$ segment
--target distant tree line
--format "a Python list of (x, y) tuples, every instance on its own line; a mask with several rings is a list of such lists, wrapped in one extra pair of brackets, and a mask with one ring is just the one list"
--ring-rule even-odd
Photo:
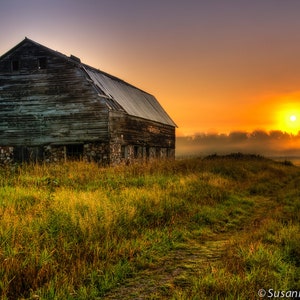
[(256, 130), (250, 133), (242, 131), (235, 131), (228, 134), (212, 133), (198, 133), (193, 136), (177, 137), (177, 147), (176, 151), (178, 156), (201, 155), (207, 155), (215, 153), (220, 154), (235, 152), (253, 153), (268, 156), (300, 156), (300, 132), (296, 135), (291, 134), (278, 130), (273, 130), (268, 132), (263, 130)]

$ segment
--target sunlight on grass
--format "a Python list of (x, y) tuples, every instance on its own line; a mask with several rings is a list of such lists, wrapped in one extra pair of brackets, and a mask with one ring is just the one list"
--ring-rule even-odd
[[(174, 299), (194, 299), (191, 297), (205, 297), (210, 293), (216, 297), (231, 297), (236, 300), (238, 295), (251, 299), (260, 286), (278, 288), (289, 288), (298, 284), (295, 274), (299, 271), (299, 218), (293, 215), (299, 212), (299, 190), (295, 182), (299, 177), (299, 170), (295, 167), (251, 157), (240, 160), (232, 158), (199, 159), (149, 163), (111, 168), (102, 168), (92, 163), (76, 162), (59, 165), (26, 165), (0, 169), (1, 180), (0, 199), (0, 291), (1, 299), (96, 299), (141, 270), (155, 266), (163, 256), (167, 256), (170, 250), (180, 247), (190, 239), (204, 240), (223, 233), (237, 232), (251, 221), (251, 217), (269, 198), (273, 197), (274, 214), (268, 215), (263, 224), (252, 231), (242, 233), (239, 240), (233, 240), (224, 257), (213, 269), (209, 266), (200, 274), (190, 274), (177, 279), (177, 286), (167, 286)], [(184, 288), (189, 280), (189, 292)], [(288, 194), (284, 189), (286, 185), (290, 189)]]

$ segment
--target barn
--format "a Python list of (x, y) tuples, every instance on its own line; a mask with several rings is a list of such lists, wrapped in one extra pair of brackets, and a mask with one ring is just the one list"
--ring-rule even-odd
[(111, 165), (138, 160), (145, 160), (155, 158), (175, 158), (175, 133), (176, 125), (154, 96), (114, 76), (82, 63), (80, 59), (72, 55), (68, 56), (44, 46), (30, 39), (26, 38), (0, 57), (0, 164), (29, 161), (36, 161), (57, 162), (76, 159), (82, 159), (86, 161), (95, 161), (105, 165)]

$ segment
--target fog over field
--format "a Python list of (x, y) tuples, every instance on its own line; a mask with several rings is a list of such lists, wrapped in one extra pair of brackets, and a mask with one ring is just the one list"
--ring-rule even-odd
[(237, 131), (228, 134), (212, 133), (198, 133), (193, 136), (177, 137), (176, 144), (176, 153), (177, 157), (184, 156), (198, 155), (200, 156), (212, 154), (223, 154), (235, 152), (252, 153), (270, 157), (274, 157), (278, 156), (283, 157), (295, 157), (300, 156), (300, 133), (294, 135), (278, 130), (268, 132), (261, 130), (257, 130), (250, 133), (249, 132)]

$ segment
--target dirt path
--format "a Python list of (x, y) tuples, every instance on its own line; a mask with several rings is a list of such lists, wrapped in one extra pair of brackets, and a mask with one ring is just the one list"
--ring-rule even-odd
[(129, 279), (123, 283), (123, 285), (113, 290), (103, 298), (105, 299), (137, 299), (155, 299), (156, 294), (159, 300), (163, 296), (167, 297), (168, 292), (173, 286), (188, 287), (189, 283), (187, 277), (191, 275), (191, 273), (201, 272), (201, 268), (219, 260), (225, 248), (228, 240), (214, 240), (201, 243), (189, 243), (186, 248), (173, 251), (165, 258), (163, 258), (157, 267), (152, 269), (148, 269), (141, 272), (135, 277)]
[(252, 215), (240, 231), (229, 232), (217, 234), (210, 239), (203, 241), (194, 239), (187, 242), (184, 248), (173, 250), (165, 257), (153, 268), (144, 270), (138, 273), (132, 278), (127, 279), (123, 284), (109, 292), (103, 299), (127, 300), (152, 299), (170, 299), (171, 290), (175, 287), (184, 289), (188, 289), (190, 284), (188, 279), (192, 276), (201, 276), (201, 272), (207, 272), (207, 268), (214, 269), (214, 265), (221, 261), (222, 255), (233, 240), (238, 240), (244, 230), (252, 230), (261, 226), (264, 220), (271, 211), (272, 201), (269, 199), (265, 199), (258, 204)]

